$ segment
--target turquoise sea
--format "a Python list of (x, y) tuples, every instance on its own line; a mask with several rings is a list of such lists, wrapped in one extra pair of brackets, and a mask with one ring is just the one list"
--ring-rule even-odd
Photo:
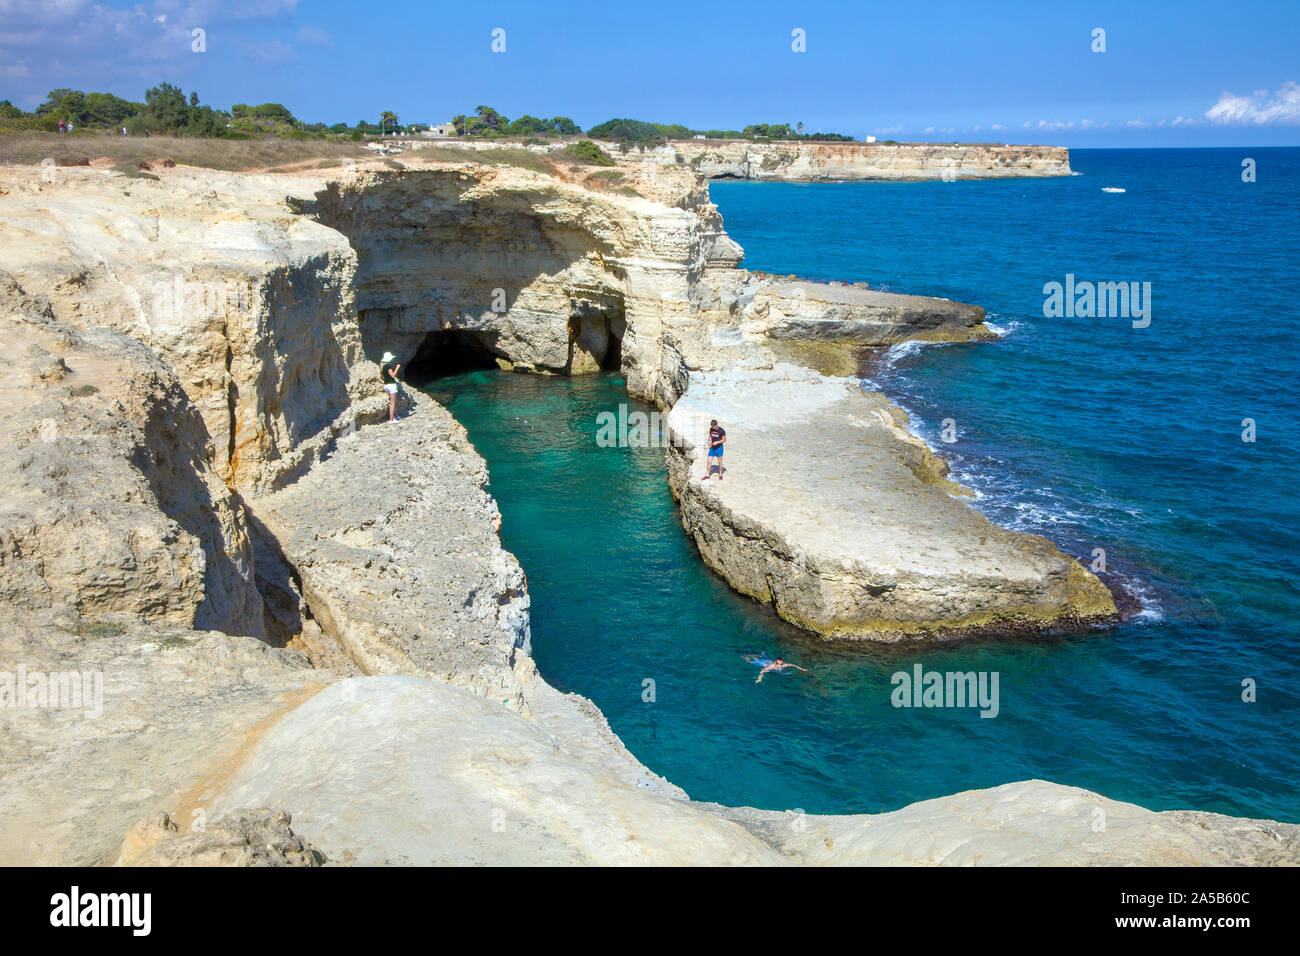
[[(1157, 809), (1188, 808), (1300, 822), (1300, 641), (1297, 624), (1300, 517), (1294, 474), (1300, 455), (1297, 421), (1300, 149), (1072, 151), (1074, 177), (1040, 180), (825, 184), (713, 183), (710, 190), (751, 269), (948, 297), (983, 305), (1002, 337), (993, 343), (894, 347), (863, 367), (867, 386), (883, 390), (912, 414), (915, 429), (951, 460), (957, 477), (980, 493), (975, 505), (1002, 524), (1046, 535), (1077, 556), (1102, 547), (1115, 578), (1137, 599), (1132, 616), (1115, 629), (1047, 639), (877, 647), (826, 647), (787, 626), (705, 570), (683, 533), (665, 481), (662, 451), (598, 448), (596, 415), (630, 401), (615, 375), (569, 380), (488, 372), (464, 373), (426, 386), (464, 423), (488, 464), (503, 516), (502, 538), (529, 576), (535, 657), (548, 681), (591, 698), (638, 758), (700, 800), (822, 813), (875, 812), (959, 791), (1038, 776)], [(920, 663), (928, 670), (998, 672), (1001, 712), (985, 720), (973, 709), (903, 709), (890, 706), (891, 674)], [(1137, 330), (1127, 318), (1043, 318), (1043, 285), (1076, 280), (1151, 282), (1151, 323)], [(769, 676), (761, 686), (742, 654), (781, 653), (810, 672)], [(1257, 182), (1240, 180), (1245, 157), (1256, 160)], [(941, 421), (956, 424), (957, 442), (941, 442)], [(1244, 679), (1255, 681), (1257, 700), (1242, 701)], [(1241, 440), (1246, 418), (1255, 422), (1255, 442)]]

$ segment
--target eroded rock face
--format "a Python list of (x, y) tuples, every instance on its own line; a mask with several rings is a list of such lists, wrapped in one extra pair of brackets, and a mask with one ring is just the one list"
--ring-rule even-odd
[(319, 867), (325, 862), (324, 854), (293, 833), (290, 814), (262, 808), (255, 810), (237, 811), (218, 821), (205, 824), (202, 830), (189, 830), (183, 833), (164, 811), (138, 824), (127, 836), (119, 856), (120, 866), (180, 866)]
[[(699, 374), (667, 418), (674, 444), (669, 451), (670, 484), (680, 503), (683, 523), (705, 561), (741, 592), (768, 603), (785, 619), (827, 636), (891, 641), (907, 637), (1033, 631), (1113, 621), (1115, 604), (1101, 582), (1045, 539), (998, 528), (952, 494), (962, 490), (946, 478), (947, 466), (931, 454), (923, 441), (906, 431), (907, 416), (877, 393), (867, 393), (847, 379), (831, 379), (786, 365), (769, 372)], [(727, 429), (724, 478), (704, 481), (706, 438), (713, 417)]]
[[(752, 275), (736, 267), (741, 251), (727, 238), (702, 180), (687, 165), (622, 165), (619, 190), (593, 185), (593, 175), (438, 163), (401, 169), (369, 167), (330, 177), (232, 177), (166, 169), (163, 183), (119, 186), (96, 172), (67, 173), (55, 184), (26, 186), (5, 197), (15, 211), (1, 227), (21, 241), (24, 252), (5, 252), (49, 294), (57, 312), (81, 324), (104, 321), (137, 334), (176, 367), (209, 432), (211, 468), (251, 499), (284, 485), (329, 450), (356, 423), (383, 415), (369, 405), (379, 383), (370, 362), (391, 349), (411, 369), (456, 347), (517, 369), (574, 374), (618, 366), (631, 393), (670, 407), (701, 378), (721, 372), (766, 374), (783, 358), (809, 362), (813, 351), (835, 353), (824, 368), (842, 373), (850, 348), (908, 340), (969, 340), (989, 337), (979, 307), (862, 288)], [(964, 628), (1092, 618), (1108, 613), (1087, 571), (1053, 563), (1053, 569), (983, 577), (943, 620)], [(910, 606), (892, 617), (874, 618), (890, 577), (872, 576), (829, 590), (826, 568), (807, 580), (797, 564), (776, 577), (804, 581), (785, 602), (789, 618), (832, 632), (850, 618), (868, 629), (921, 618), (943, 592), (912, 606), (895, 590), (889, 600)], [(312, 643), (318, 661), (330, 657), (308, 625), (295, 632), (294, 565), (268, 546), (261, 578), (279, 639)], [(174, 270), (164, 273), (161, 249), (185, 241), (191, 270), (250, 290), (247, 301), (189, 302)], [(742, 591), (772, 600), (767, 563), (821, 548), (800, 541), (795, 527), (788, 548), (766, 548), (762, 574), (706, 548), (718, 568)], [(721, 542), (728, 519), (705, 497), (693, 528), (716, 527), (707, 540)], [(915, 457), (930, 469), (940, 467), (934, 457), (907, 441), (894, 443), (909, 470)], [(38, 228), (44, 208), (63, 220), (61, 246)], [(774, 501), (805, 494), (773, 474)], [(868, 522), (867, 503), (843, 498), (839, 505)], [(131, 190), (142, 189), (160, 208), (143, 213)], [(844, 425), (848, 408), (826, 408), (834, 429)], [(919, 567), (930, 551), (893, 556)], [(160, 274), (172, 275), (174, 290), (153, 288)], [(999, 580), (1015, 593), (998, 599)], [(790, 517), (753, 515), (778, 524)]]
[(356, 306), (368, 356), (392, 350), (407, 364), (420, 360), (423, 347), (436, 348), (436, 333), (456, 332), (508, 366), (525, 371), (581, 374), (607, 368), (624, 369), (634, 394), (655, 394), (662, 334), (676, 325), (698, 323), (702, 312), (730, 309), (698, 281), (709, 270), (733, 270), (742, 252), (722, 231), (720, 217), (695, 176), (675, 170), (638, 186), (658, 202), (640, 195), (599, 191), (520, 168), (437, 168), (363, 173), (343, 183), (331, 183), (316, 196), (315, 216), (349, 237), (358, 254)]
[[(253, 581), (253, 552), (242, 502), (212, 473), (204, 424), (169, 368), (139, 342), (107, 329), (79, 332), (58, 323), (38, 310), (15, 311), (3, 319), (5, 348), (0, 351), (0, 476), (6, 490), (0, 514), (0, 600), (31, 609), (66, 607), (77, 612), (127, 612), (146, 620), (259, 636), (263, 634), (262, 607)], [(0, 295), (10, 307), (31, 305), (17, 285), (0, 275)]]
[(522, 707), (521, 681), (514, 673), (516, 657), (530, 654), (527, 595), (523, 573), (514, 557), (499, 545), (500, 516), (495, 502), (485, 491), (487, 466), (473, 449), (462, 426), (432, 400), (422, 399), (416, 416), (343, 436), (332, 454), (289, 488), (258, 500), (253, 510), (264, 531), (261, 546), (273, 550), (290, 566), (305, 609), (324, 636), (338, 645), (362, 674), (420, 674), (485, 694), (499, 705)]
[(774, 339), (856, 346), (883, 346), (908, 341), (955, 341), (990, 340), (996, 337), (984, 324), (985, 312), (980, 307), (938, 298), (888, 293), (869, 289), (864, 285), (828, 284), (792, 279), (764, 279), (755, 283), (752, 302), (744, 312), (753, 328)]
[(229, 485), (251, 493), (280, 484), (301, 472), (333, 434), (330, 427), (355, 399), (378, 392), (378, 376), (360, 373), (360, 339), (351, 298), (355, 257), (343, 236), (289, 210), (285, 193), (308, 193), (319, 181), (176, 168), (164, 170), (164, 181), (132, 180), (90, 168), (60, 169), (53, 184), (25, 174), (0, 175), (6, 194), (0, 224), (0, 269), (8, 270), (23, 288), (47, 298), (57, 319), (72, 328), (110, 327), (147, 345), (170, 365), (203, 420), (211, 442), (211, 468)]
[(725, 178), (782, 181), (905, 180), (1059, 176), (1071, 174), (1068, 149), (1062, 147), (982, 144), (876, 143), (749, 142), (733, 140), (676, 141), (660, 147), (632, 150), (632, 157), (665, 164), (684, 164), (711, 179)]

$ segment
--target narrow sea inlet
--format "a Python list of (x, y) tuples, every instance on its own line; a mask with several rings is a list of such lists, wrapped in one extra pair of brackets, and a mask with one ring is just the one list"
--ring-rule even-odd
[[(838, 647), (797, 632), (708, 572), (684, 534), (666, 483), (662, 448), (601, 447), (599, 415), (638, 408), (615, 375), (562, 379), (479, 371), (437, 380), (427, 388), (463, 423), (486, 460), (503, 517), (502, 538), (529, 576), (534, 656), (549, 682), (592, 698), (636, 757), (699, 800), (821, 813), (876, 812), (965, 790), (1038, 777), (1158, 809), (1183, 808), (1300, 820), (1300, 699), (1297, 695), (1294, 560), (1297, 550), (1293, 479), (1274, 464), (1294, 456), (1296, 332), (1285, 324), (1287, 271), (1294, 263), (1300, 150), (1260, 151), (1275, 179), (1243, 194), (1235, 152), (1210, 151), (1077, 153), (1078, 176), (1063, 180), (905, 184), (717, 184), (710, 187), (751, 269), (885, 283), (892, 291), (937, 294), (984, 305), (1006, 336), (996, 343), (895, 348), (872, 372), (872, 382), (913, 413), (913, 424), (981, 496), (975, 504), (1001, 524), (1046, 535), (1078, 557), (1104, 547), (1112, 574), (1141, 598), (1140, 612), (1112, 630), (1042, 640)], [(1152, 322), (1140, 329), (1124, 318), (1044, 318), (1042, 287), (1071, 273), (1097, 281), (1152, 281)], [(997, 674), (997, 716), (978, 706), (897, 706), (898, 675)], [(768, 652), (810, 669), (767, 676), (760, 686), (744, 655)], [(1240, 421), (1256, 418), (1272, 449), (1242, 443)], [(1113, 181), (1129, 187), (1122, 197), (1100, 192)], [(1247, 678), (1258, 687), (1253, 703), (1241, 699)], [(945, 418), (955, 424), (956, 442), (942, 440)]]
[[(1240, 719), (1236, 692), (1227, 680), (1212, 719), (1197, 714), (1210, 698), (1201, 688), (1192, 702), (1178, 686), (1204, 667), (1177, 653), (1177, 636), (1169, 624), (1132, 624), (1110, 632), (1049, 640), (836, 648), (801, 633), (731, 589), (704, 566), (683, 532), (666, 482), (661, 449), (599, 447), (597, 417), (622, 403), (649, 412), (649, 407), (630, 401), (617, 376), (565, 379), (484, 371), (438, 380), (426, 390), (452, 410), (490, 465), (491, 489), (503, 512), (502, 543), (517, 555), (529, 579), (534, 656), (549, 682), (593, 699), (637, 758), (699, 800), (821, 813), (876, 812), (959, 791), (1037, 777), (1073, 784), (1159, 809), (1183, 807), (1286, 817), (1297, 810), (1284, 780), (1265, 771), (1277, 709), (1269, 704), (1252, 711), (1256, 743), (1210, 738), (1211, 728)], [(922, 672), (997, 672), (999, 711), (994, 719), (981, 718), (979, 707), (895, 707), (893, 674)], [(809, 667), (808, 673), (769, 674), (760, 686), (744, 655), (765, 652)], [(1158, 663), (1163, 653), (1177, 662), (1172, 674)]]

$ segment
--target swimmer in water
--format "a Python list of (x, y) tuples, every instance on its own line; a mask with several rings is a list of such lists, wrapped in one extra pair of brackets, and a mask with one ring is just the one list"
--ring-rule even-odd
[(761, 683), (764, 675), (769, 672), (774, 671), (780, 671), (792, 667), (805, 672), (808, 670), (799, 666), (785, 662), (779, 657), (762, 667), (756, 679), (756, 683)]

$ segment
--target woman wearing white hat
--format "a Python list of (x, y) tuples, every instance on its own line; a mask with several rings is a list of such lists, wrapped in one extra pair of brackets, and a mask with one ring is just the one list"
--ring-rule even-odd
[(394, 421), (397, 417), (396, 411), (398, 393), (399, 389), (397, 376), (401, 366), (396, 362), (396, 358), (390, 351), (383, 354), (380, 375), (385, 390), (389, 396), (389, 422)]

